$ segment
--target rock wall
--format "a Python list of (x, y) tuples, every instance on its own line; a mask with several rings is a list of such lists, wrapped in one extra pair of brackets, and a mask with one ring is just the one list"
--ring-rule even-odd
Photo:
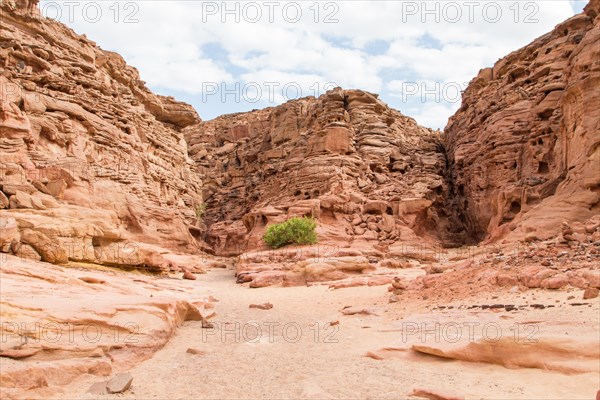
[(201, 179), (190, 171), (191, 164), (182, 130), (201, 121), (191, 106), (151, 93), (140, 78), (136, 69), (128, 66), (119, 54), (102, 50), (93, 42), (55, 21), (41, 17), (33, 1), (5, 1), (1, 3), (0, 50), (0, 223), (4, 227), (0, 246), (3, 251), (52, 262), (85, 261), (119, 265), (134, 265), (162, 268), (160, 252), (147, 245), (159, 245), (170, 250), (184, 252), (197, 251), (199, 242), (189, 233), (197, 229), (196, 206), (201, 204)]
[(261, 238), (267, 225), (296, 216), (313, 216), (319, 218), (319, 242), (343, 246), (364, 243), (367, 247), (388, 246), (400, 240), (441, 240), (447, 238), (452, 227), (447, 214), (443, 209), (447, 185), (444, 179), (446, 164), (440, 133), (418, 126), (415, 121), (388, 107), (373, 94), (356, 90), (344, 90), (337, 88), (317, 98), (311, 97), (289, 102), (274, 108), (224, 116), (185, 129), (191, 157), (196, 163), (195, 172), (202, 176), (205, 184), (207, 239), (217, 253), (231, 255), (263, 247)]
[(449, 180), (453, 183), (448, 204), (456, 209), (471, 235), (481, 240), (493, 241), (503, 238), (509, 240), (547, 238), (557, 234), (563, 221), (583, 221), (600, 212), (600, 51), (600, 1), (592, 0), (582, 13), (560, 24), (551, 32), (500, 60), (491, 68), (484, 69), (473, 79), (464, 93), (461, 109), (450, 119), (445, 131), (445, 141), (449, 162)]
[(600, 136), (598, 106), (600, 101), (599, 1), (593, 0), (583, 13), (557, 26), (555, 30), (480, 72), (465, 91), (462, 107), (451, 119), (444, 134), (418, 126), (414, 120), (390, 108), (373, 93), (337, 88), (317, 98), (298, 99), (274, 108), (224, 116), (203, 123), (191, 106), (149, 92), (137, 71), (116, 54), (104, 50), (59, 23), (39, 16), (35, 0), (3, 1), (0, 37), (0, 200), (1, 250), (28, 258), (58, 263), (74, 261), (165, 269), (169, 265), (163, 254), (169, 251), (188, 253), (206, 249), (219, 255), (232, 256), (263, 249), (262, 235), (268, 225), (295, 216), (316, 216), (320, 243), (353, 256), (377, 255), (378, 262), (393, 253), (405, 242), (455, 246), (470, 242), (546, 238), (556, 234), (562, 221), (585, 221), (600, 211)]

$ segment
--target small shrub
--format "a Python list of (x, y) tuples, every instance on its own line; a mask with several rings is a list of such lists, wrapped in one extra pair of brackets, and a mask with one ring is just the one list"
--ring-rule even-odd
[(206, 205), (203, 203), (197, 205), (195, 211), (197, 219), (200, 220), (202, 219), (206, 210)]
[(312, 244), (317, 243), (316, 227), (317, 225), (315, 219), (306, 217), (300, 218), (295, 217), (279, 224), (275, 224), (268, 227), (263, 239), (269, 246), (276, 249), (289, 244)]

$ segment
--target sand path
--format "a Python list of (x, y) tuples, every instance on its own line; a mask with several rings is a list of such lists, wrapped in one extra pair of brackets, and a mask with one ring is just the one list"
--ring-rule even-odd
[[(325, 286), (251, 289), (235, 284), (231, 270), (214, 270), (198, 278), (198, 290), (220, 299), (215, 305), (214, 329), (202, 329), (200, 322), (186, 322), (170, 342), (150, 359), (131, 370), (134, 380), (132, 388), (118, 398), (200, 399), (276, 398), (281, 399), (311, 398), (315, 399), (336, 398), (387, 399), (407, 398), (414, 388), (424, 388), (476, 399), (592, 399), (596, 392), (600, 377), (593, 373), (570, 375), (534, 369), (509, 369), (495, 365), (447, 360), (401, 351), (389, 359), (377, 360), (363, 356), (368, 352), (387, 347), (406, 347), (398, 331), (389, 331), (399, 316), (398, 311), (389, 305), (385, 287), (359, 287), (332, 291)], [(84, 392), (98, 377), (89, 377), (66, 389), (65, 398), (92, 398)], [(367, 308), (379, 315), (346, 316), (339, 312), (346, 306)], [(270, 302), (275, 306), (270, 310), (250, 309), (248, 304)], [(187, 348), (200, 349), (204, 354), (197, 355), (186, 353)], [(329, 326), (332, 321), (340, 321), (338, 326)]]

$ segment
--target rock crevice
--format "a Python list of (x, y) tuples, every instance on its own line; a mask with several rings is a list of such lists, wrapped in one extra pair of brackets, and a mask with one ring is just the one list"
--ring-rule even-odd
[(447, 202), (461, 212), (467, 231), (479, 240), (494, 241), (501, 239), (518, 240), (527, 237), (545, 239), (558, 233), (562, 221), (583, 221), (600, 211), (600, 117), (598, 109), (600, 102), (599, 1), (591, 1), (582, 13), (560, 24), (551, 32), (500, 60), (492, 67), (481, 70), (465, 90), (461, 108), (447, 123), (444, 142), (449, 156), (449, 175), (453, 188)]
[[(261, 239), (267, 225), (296, 216), (315, 216), (319, 221), (319, 242), (380, 260), (402, 243), (427, 243), (439, 246), (457, 246), (483, 241), (545, 239), (559, 232), (562, 221), (584, 221), (599, 212), (600, 182), (600, 136), (598, 111), (600, 75), (598, 0), (591, 1), (585, 10), (527, 46), (512, 53), (475, 77), (464, 93), (462, 106), (442, 133), (425, 128), (383, 103), (375, 93), (337, 88), (317, 98), (308, 97), (263, 110), (227, 115), (203, 123), (191, 106), (149, 92), (137, 71), (116, 54), (104, 50), (57, 22), (35, 15), (35, 1), (2, 2), (0, 99), (0, 223), (6, 228), (0, 244), (2, 251), (52, 262), (78, 261), (166, 270), (169, 264), (162, 255), (165, 251), (196, 253), (204, 250), (227, 257), (265, 249)], [(135, 260), (124, 248), (135, 248)]]

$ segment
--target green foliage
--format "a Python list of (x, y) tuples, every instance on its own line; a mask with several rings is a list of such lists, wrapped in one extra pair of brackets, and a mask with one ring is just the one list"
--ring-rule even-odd
[(275, 224), (268, 227), (263, 239), (269, 246), (276, 249), (289, 244), (312, 244), (317, 243), (316, 227), (317, 225), (315, 219), (306, 217), (300, 218), (295, 217), (279, 224)]
[(202, 204), (197, 205), (195, 210), (197, 219), (200, 220), (202, 219), (206, 210), (206, 206), (203, 202)]

